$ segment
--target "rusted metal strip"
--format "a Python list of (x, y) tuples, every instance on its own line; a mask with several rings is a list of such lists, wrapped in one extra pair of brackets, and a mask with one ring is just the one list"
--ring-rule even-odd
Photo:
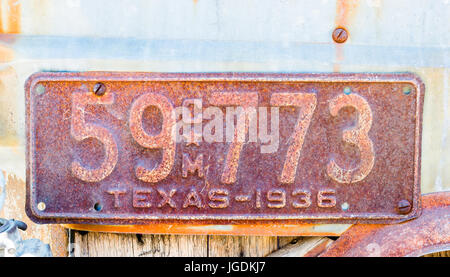
[(422, 201), (423, 208), (422, 215), (416, 219), (396, 225), (381, 225), (377, 224), (369, 225), (358, 224), (353, 226), (343, 233), (341, 237), (324, 252), (320, 256), (324, 257), (337, 256), (385, 256), (389, 257), (406, 256), (420, 256), (431, 253), (450, 250), (450, 192), (440, 192), (428, 194), (423, 196)]
[(351, 226), (350, 224), (263, 224), (234, 224), (212, 225), (189, 223), (174, 223), (170, 224), (158, 223), (145, 225), (106, 225), (84, 224), (67, 224), (63, 225), (65, 228), (84, 231), (118, 233), (151, 234), (184, 234), (207, 235), (211, 234), (218, 235), (241, 235), (266, 236), (339, 236)]

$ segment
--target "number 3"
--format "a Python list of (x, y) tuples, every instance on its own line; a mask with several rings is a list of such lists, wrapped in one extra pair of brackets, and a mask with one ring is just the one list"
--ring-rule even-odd
[(356, 145), (360, 151), (361, 162), (359, 167), (354, 169), (346, 170), (338, 166), (333, 158), (327, 165), (327, 174), (334, 180), (340, 183), (354, 183), (362, 180), (369, 174), (373, 167), (375, 158), (372, 142), (368, 136), (368, 133), (372, 124), (372, 112), (368, 103), (363, 97), (355, 94), (346, 95), (342, 94), (334, 98), (329, 104), (330, 114), (335, 117), (341, 109), (348, 106), (353, 107), (359, 112), (359, 116), (356, 128), (348, 129), (343, 131), (343, 140), (349, 143)]

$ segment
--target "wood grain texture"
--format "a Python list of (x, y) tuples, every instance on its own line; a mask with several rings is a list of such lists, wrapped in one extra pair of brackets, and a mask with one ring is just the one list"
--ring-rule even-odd
[(72, 231), (73, 237), (73, 241), (71, 246), (73, 249), (73, 256), (78, 257), (112, 256), (129, 257), (138, 257), (142, 256), (149, 257), (204, 257), (208, 256), (213, 257), (260, 257), (265, 256), (274, 251), (278, 248), (277, 237), (253, 236), (212, 236), (200, 235), (196, 236), (192, 235), (146, 235), (122, 234), (87, 232)]
[(438, 252), (425, 255), (422, 257), (450, 257), (450, 251), (445, 251), (441, 252)]
[(298, 236), (281, 236), (277, 238), (278, 244), (278, 249), (280, 249), (286, 246), (287, 245), (291, 244), (295, 244), (297, 241), (302, 239), (302, 237)]
[(207, 235), (138, 235), (134, 241), (135, 243), (135, 256), (169, 257), (202, 257), (207, 256)]
[(302, 237), (304, 238), (299, 238), (295, 240), (278, 250), (267, 256), (270, 257), (316, 257), (326, 249), (330, 244), (334, 242), (334, 241), (328, 238), (324, 237)]
[[(252, 236), (184, 235), (156, 235), (122, 234), (89, 232), (79, 231), (72, 231), (72, 244), (68, 246), (73, 248), (72, 256), (79, 257), (113, 256), (126, 257), (219, 257), (261, 257), (265, 256), (274, 257), (291, 257), (314, 256), (322, 251), (326, 247), (334, 241), (326, 237), (286, 237)], [(450, 251), (446, 251), (425, 255), (425, 257), (450, 257)]]
[(200, 257), (207, 256), (207, 236), (170, 235), (146, 235), (102, 233), (90, 232), (78, 232), (74, 232), (73, 248), (74, 248), (73, 256), (78, 257), (94, 257), (98, 256), (103, 257), (111, 256), (126, 257), (138, 257), (142, 256), (151, 257)]
[(265, 256), (272, 252), (278, 248), (277, 237), (261, 236), (222, 236), (211, 235), (209, 238), (209, 257), (260, 257)]

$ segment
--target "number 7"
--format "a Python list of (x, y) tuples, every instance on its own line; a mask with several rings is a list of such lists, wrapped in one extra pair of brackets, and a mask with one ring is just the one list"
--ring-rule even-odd
[[(247, 115), (246, 110), (240, 114), (238, 121), (244, 119), (245, 121), (245, 126), (243, 129), (235, 128), (234, 139), (232, 143), (231, 143), (229, 147), (223, 172), (221, 177), (221, 181), (225, 184), (232, 184), (236, 182), (236, 177), (240, 156), (244, 142), (239, 140), (238, 138), (245, 138), (248, 131)], [(258, 94), (255, 92), (247, 92), (245, 93), (214, 93), (211, 95), (210, 102), (213, 104), (220, 106), (242, 106), (245, 108), (252, 107), (256, 107), (258, 104)]]
[(313, 93), (274, 93), (271, 97), (270, 105), (275, 106), (287, 106), (300, 107), (300, 110), (296, 126), (291, 138), (292, 142), (288, 148), (286, 158), (279, 181), (286, 184), (294, 183), (300, 155), (305, 136), (308, 129), (315, 109), (317, 104), (317, 96)]

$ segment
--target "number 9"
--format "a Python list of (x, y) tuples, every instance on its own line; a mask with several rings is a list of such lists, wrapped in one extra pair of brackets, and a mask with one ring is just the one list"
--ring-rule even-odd
[[(155, 168), (150, 170), (138, 165), (135, 171), (137, 178), (145, 182), (155, 183), (165, 178), (171, 171), (174, 163), (176, 146), (172, 133), (172, 129), (175, 125), (174, 108), (167, 98), (161, 95), (153, 93), (148, 93), (141, 96), (133, 102), (130, 113), (129, 124), (132, 136), (141, 146), (152, 149), (159, 148), (163, 149), (163, 155), (161, 163)], [(161, 112), (163, 119), (161, 132), (157, 135), (152, 136), (144, 131), (142, 122), (143, 113), (148, 106), (156, 106)]]

